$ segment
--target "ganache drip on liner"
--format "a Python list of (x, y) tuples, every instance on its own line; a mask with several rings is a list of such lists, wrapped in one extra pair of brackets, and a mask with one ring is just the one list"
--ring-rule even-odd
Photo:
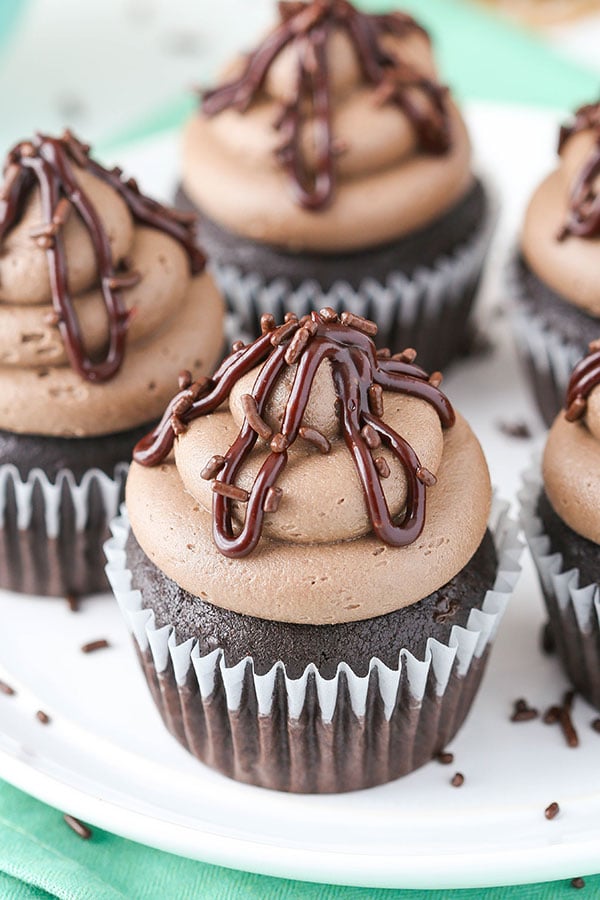
[(567, 142), (578, 133), (589, 130), (595, 133), (596, 141), (593, 149), (576, 179), (571, 190), (567, 220), (565, 224), (558, 235), (558, 240), (562, 241), (571, 235), (584, 238), (600, 236), (600, 197), (595, 186), (596, 179), (600, 176), (600, 102), (586, 105), (578, 109), (573, 124), (561, 128), (559, 140), (559, 154)]
[(565, 407), (565, 415), (568, 421), (575, 422), (582, 418), (587, 409), (587, 401), (591, 393), (600, 383), (600, 339), (589, 344), (589, 353), (575, 366), (569, 382)]
[[(346, 0), (312, 0), (312, 2), (279, 2), (281, 23), (248, 58), (240, 77), (203, 93), (203, 112), (210, 117), (230, 107), (244, 113), (259, 95), (271, 66), (282, 51), (291, 44), (295, 48), (298, 66), (294, 96), (285, 104), (274, 126), (281, 135), (281, 144), (276, 152), (278, 160), (290, 176), (298, 202), (306, 209), (318, 210), (331, 201), (335, 188), (335, 158), (344, 148), (337, 145), (333, 132), (330, 75), (328, 70), (327, 47), (335, 30), (342, 30), (350, 39), (366, 82), (376, 89), (375, 100), (380, 103), (393, 102), (402, 110), (414, 127), (422, 150), (435, 154), (445, 154), (451, 146), (451, 139), (446, 88), (420, 73), (410, 64), (385, 49), (381, 39), (387, 36), (402, 37), (411, 33), (427, 34), (410, 16), (400, 13), (374, 15), (360, 12)], [(305, 162), (301, 145), (307, 108), (312, 116), (316, 161), (315, 170), (312, 174)]]
[[(124, 270), (112, 261), (111, 246), (104, 226), (93, 204), (78, 182), (76, 170), (82, 169), (112, 187), (122, 198), (136, 221), (167, 233), (183, 246), (189, 258), (192, 274), (203, 271), (205, 259), (194, 243), (194, 217), (165, 207), (141, 194), (134, 179), (124, 180), (120, 168), (106, 169), (89, 157), (89, 147), (67, 130), (60, 139), (38, 133), (33, 140), (19, 143), (8, 154), (4, 169), (5, 182), (0, 191), (0, 244), (12, 227), (17, 224), (36, 185), (40, 188), (44, 222), (31, 232), (31, 238), (46, 251), (54, 312), (51, 323), (58, 327), (71, 365), (78, 374), (92, 383), (106, 382), (116, 374), (123, 362), (128, 325), (131, 317), (123, 302), (122, 291), (132, 287), (140, 281), (139, 273)], [(107, 350), (102, 360), (92, 360), (87, 354), (68, 286), (68, 267), (62, 231), (73, 210), (79, 215), (91, 240), (99, 273), (101, 292), (107, 316), (109, 335)]]
[[(425, 523), (426, 487), (435, 484), (435, 476), (422, 465), (410, 444), (383, 422), (383, 390), (392, 391), (427, 401), (435, 408), (444, 429), (454, 425), (455, 415), (452, 406), (440, 389), (441, 374), (429, 375), (413, 363), (416, 354), (411, 350), (392, 356), (388, 350), (377, 351), (372, 339), (378, 329), (374, 323), (347, 312), (339, 316), (329, 307), (300, 319), (288, 312), (283, 325), (276, 327), (273, 316), (263, 315), (261, 322), (262, 336), (245, 347), (240, 341), (212, 378), (193, 383), (187, 371), (180, 376), (181, 391), (171, 400), (159, 425), (136, 445), (133, 456), (139, 464), (155, 467), (169, 455), (176, 436), (183, 433), (194, 419), (213, 412), (229, 397), (233, 385), (262, 362), (261, 369), (250, 394), (242, 396), (245, 418), (237, 438), (224, 456), (214, 456), (203, 468), (202, 477), (213, 481), (213, 537), (220, 552), (231, 558), (246, 556), (256, 547), (261, 535), (265, 514), (276, 513), (283, 492), (276, 484), (288, 461), (288, 449), (298, 438), (312, 443), (320, 453), (329, 453), (330, 445), (324, 434), (301, 425), (318, 367), (327, 359), (331, 366), (342, 433), (360, 479), (375, 535), (394, 548), (412, 544), (422, 532)], [(403, 466), (407, 480), (406, 510), (400, 523), (394, 521), (389, 512), (381, 481), (391, 474), (384, 456), (371, 455), (383, 445), (388, 448)], [(297, 365), (279, 433), (273, 434), (262, 416), (275, 385), (288, 366)], [(271, 448), (249, 492), (235, 485), (235, 479), (260, 436)], [(243, 527), (234, 533), (232, 502), (246, 504)]]

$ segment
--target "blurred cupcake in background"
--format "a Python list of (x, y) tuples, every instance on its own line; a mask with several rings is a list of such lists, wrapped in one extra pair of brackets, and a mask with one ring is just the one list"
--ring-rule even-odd
[(522, 496), (522, 522), (539, 575), (548, 612), (552, 639), (565, 672), (576, 689), (600, 711), (600, 340), (591, 345), (589, 354), (578, 363), (569, 382), (565, 408), (557, 417), (550, 431), (544, 453), (541, 475), (538, 463), (527, 475)]
[(196, 757), (237, 780), (286, 791), (323, 793), (353, 790), (391, 781), (424, 764), (448, 744), (468, 714), (483, 674), (498, 625), (519, 571), (520, 545), (502, 504), (493, 501), (487, 465), (475, 435), (439, 389), (440, 373), (430, 377), (408, 357), (374, 351), (375, 324), (356, 316), (326, 308), (298, 321), (291, 313), (280, 327), (266, 314), (261, 337), (235, 351), (211, 378), (192, 385), (172, 399), (159, 426), (137, 445), (126, 487), (127, 514), (113, 524), (114, 539), (107, 544), (109, 578), (132, 633), (151, 693), (169, 730)]
[(40, 134), (15, 146), (6, 157), (0, 200), (0, 587), (41, 595), (87, 594), (107, 589), (101, 547), (122, 495), (125, 475), (133, 446), (161, 414), (183, 365), (209, 369), (221, 354), (224, 306), (197, 248), (192, 220), (143, 196), (133, 179), (125, 180), (120, 169), (105, 169), (89, 157), (89, 148), (67, 132), (60, 139)]
[(599, 0), (479, 0), (486, 5), (493, 7), (500, 11), (529, 25), (540, 26), (551, 26), (561, 24), (588, 15), (597, 14), (600, 8)]
[(559, 165), (540, 185), (531, 198), (524, 221), (520, 242), (520, 253), (511, 276), (511, 286), (515, 307), (515, 334), (532, 386), (537, 405), (546, 424), (551, 425), (562, 406), (573, 367), (600, 333), (600, 197), (597, 192), (600, 175), (600, 103), (580, 107), (571, 124), (561, 129), (559, 143)]
[(280, 21), (254, 51), (233, 61), (217, 88), (204, 92), (201, 108), (188, 122), (183, 137), (182, 182), (177, 204), (201, 212), (200, 233), (220, 285), (247, 330), (256, 336), (263, 313), (280, 319), (289, 311), (301, 316), (324, 304), (368, 317), (378, 323), (378, 345), (397, 350), (414, 346), (424, 367), (443, 367), (468, 344), (467, 327), (490, 235), (490, 205), (483, 184), (473, 175), (469, 135), (449, 91), (438, 81), (428, 33), (410, 17), (400, 12), (378, 15), (363, 14), (345, 0), (279, 3)]

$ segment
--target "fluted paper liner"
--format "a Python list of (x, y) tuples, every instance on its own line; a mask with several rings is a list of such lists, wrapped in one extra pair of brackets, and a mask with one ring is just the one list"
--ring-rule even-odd
[(559, 411), (563, 408), (570, 378), (574, 367), (587, 352), (587, 343), (580, 344), (567, 342), (548, 328), (541, 317), (528, 311), (525, 306), (523, 289), (514, 262), (509, 268), (507, 277), (512, 306), (513, 329), (518, 350), (529, 375), (535, 399), (545, 424), (550, 427)]
[(524, 532), (540, 579), (558, 655), (569, 678), (578, 691), (594, 706), (600, 710), (600, 586), (596, 583), (585, 583), (578, 568), (565, 569), (562, 556), (559, 552), (551, 552), (551, 541), (537, 512), (538, 501), (543, 485), (540, 460), (523, 475), (524, 485), (519, 495), (521, 506), (520, 516)]
[(298, 679), (289, 678), (281, 661), (265, 674), (256, 674), (251, 656), (228, 668), (220, 648), (202, 657), (194, 639), (177, 645), (173, 626), (156, 627), (153, 611), (143, 608), (141, 591), (131, 589), (132, 573), (127, 568), (125, 547), (129, 529), (125, 508), (112, 525), (113, 537), (106, 545), (107, 575), (132, 635), (155, 702), (169, 730), (196, 756), (233, 778), (266, 787), (299, 792), (338, 792), (370, 786), (394, 779), (427, 762), (450, 741), (466, 716), (481, 679), (488, 653), (520, 571), (519, 559), (522, 548), (515, 524), (507, 516), (508, 505), (494, 500), (490, 523), (499, 557), (495, 585), (487, 592), (481, 609), (472, 609), (466, 627), (453, 626), (448, 645), (429, 637), (424, 660), (419, 660), (406, 649), (400, 650), (397, 669), (392, 669), (373, 657), (367, 675), (360, 677), (343, 661), (332, 679), (324, 678), (312, 663)]
[(103, 545), (109, 533), (109, 524), (117, 513), (121, 503), (128, 464), (118, 464), (112, 477), (95, 468), (86, 471), (79, 482), (69, 469), (60, 470), (55, 479), (51, 481), (42, 469), (34, 468), (23, 479), (15, 465), (5, 464), (0, 466), (0, 587), (24, 593), (49, 596), (81, 595), (108, 591), (109, 587), (104, 571)]
[(391, 270), (384, 284), (371, 277), (365, 277), (358, 289), (340, 280), (325, 292), (316, 280), (307, 280), (294, 289), (285, 277), (266, 282), (260, 273), (245, 273), (236, 266), (212, 263), (212, 271), (229, 305), (238, 316), (242, 327), (255, 336), (260, 334), (260, 317), (267, 312), (275, 316), (276, 321), (282, 321), (286, 312), (294, 312), (300, 317), (324, 306), (330, 306), (338, 312), (348, 311), (375, 321), (378, 325), (377, 345), (397, 351), (409, 347), (417, 349), (420, 365), (427, 369), (444, 368), (451, 359), (465, 348), (465, 326), (473, 307), (495, 221), (494, 203), (488, 197), (488, 210), (485, 219), (474, 235), (450, 254), (440, 257), (432, 267), (420, 267), (410, 276)]

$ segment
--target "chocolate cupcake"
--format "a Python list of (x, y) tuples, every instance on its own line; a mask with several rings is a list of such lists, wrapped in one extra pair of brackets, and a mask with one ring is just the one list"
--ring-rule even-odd
[(438, 82), (428, 34), (413, 19), (399, 12), (376, 16), (360, 12), (345, 0), (279, 3), (280, 21), (254, 52), (232, 63), (221, 85), (204, 93), (201, 109), (188, 121), (183, 138), (182, 186), (177, 202), (201, 212), (201, 237), (230, 307), (236, 310), (248, 332), (257, 336), (262, 313), (282, 318), (287, 310), (301, 316), (322, 305), (351, 310), (378, 322), (378, 346), (416, 348), (424, 366), (439, 369), (467, 345), (467, 322), (478, 286), (490, 232), (489, 200), (471, 168), (471, 147), (465, 124), (447, 89)]
[(590, 353), (575, 368), (568, 387), (566, 409), (558, 415), (550, 431), (544, 452), (541, 476), (538, 464), (528, 473), (522, 496), (522, 522), (539, 575), (548, 612), (552, 637), (563, 668), (575, 688), (600, 711), (600, 387), (600, 341), (590, 346)]
[(515, 333), (532, 385), (537, 404), (546, 424), (551, 425), (562, 406), (571, 371), (600, 331), (600, 284), (597, 273), (600, 256), (600, 199), (597, 193), (596, 180), (600, 171), (600, 103), (579, 108), (571, 126), (561, 128), (559, 143), (559, 165), (537, 188), (527, 209), (520, 242), (520, 253), (512, 274), (511, 288), (515, 298)]
[(486, 462), (475, 436), (439, 389), (440, 375), (429, 378), (409, 353), (395, 357), (374, 347), (375, 324), (354, 315), (325, 309), (299, 321), (291, 315), (281, 327), (266, 315), (260, 339), (237, 348), (210, 380), (194, 383), (171, 401), (160, 425), (137, 446), (127, 482), (127, 514), (114, 524), (107, 573), (131, 628), (150, 690), (168, 729), (192, 754), (232, 778), (262, 786), (294, 792), (337, 792), (367, 787), (394, 779), (427, 762), (451, 740), (467, 714), (482, 677), (491, 642), (518, 572), (519, 543), (501, 508), (490, 514), (491, 492)]
[(126, 470), (134, 445), (160, 416), (172, 392), (182, 365), (210, 369), (218, 358), (222, 344), (223, 304), (197, 248), (192, 220), (141, 195), (134, 179), (125, 180), (120, 169), (105, 169), (89, 157), (89, 148), (67, 132), (61, 139), (42, 135), (16, 145), (7, 156), (0, 202), (0, 587), (39, 595), (87, 594), (109, 589), (103, 569), (102, 545), (122, 497)]

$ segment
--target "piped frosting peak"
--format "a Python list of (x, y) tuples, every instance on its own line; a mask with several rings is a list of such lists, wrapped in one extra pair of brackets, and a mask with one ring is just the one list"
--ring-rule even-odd
[[(30, 233), (30, 237), (46, 255), (52, 302), (52, 325), (58, 328), (71, 366), (84, 379), (93, 383), (103, 383), (113, 378), (122, 366), (131, 314), (124, 301), (123, 292), (134, 288), (140, 280), (139, 273), (128, 268), (125, 260), (114, 260), (111, 242), (102, 218), (89, 193), (80, 182), (82, 172), (105, 184), (119, 196), (136, 222), (163, 232), (180, 243), (187, 254), (192, 274), (202, 272), (205, 260), (194, 242), (195, 219), (168, 208), (142, 195), (134, 179), (124, 179), (121, 168), (106, 169), (90, 158), (88, 147), (67, 130), (59, 139), (38, 133), (31, 141), (20, 142), (8, 154), (4, 168), (4, 183), (0, 190), (0, 249), (13, 228), (21, 221), (33, 193), (37, 188), (41, 197), (42, 220)], [(70, 265), (63, 234), (66, 223), (71, 215), (77, 215), (85, 227), (93, 248), (101, 295), (108, 324), (108, 336), (105, 349), (99, 354), (89, 352), (80, 325), (70, 286)]]
[[(420, 150), (432, 154), (447, 154), (452, 143), (447, 91), (434, 77), (416, 68), (410, 59), (393, 47), (391, 41), (418, 33), (426, 37), (425, 30), (409, 16), (399, 12), (375, 15), (361, 12), (346, 0), (314, 0), (299, 2), (279, 2), (280, 23), (246, 59), (240, 74), (221, 85), (203, 93), (203, 112), (209, 118), (229, 108), (244, 113), (260, 100), (271, 73), (283, 55), (292, 52), (295, 68), (292, 91), (281, 102), (280, 113), (273, 125), (281, 138), (276, 151), (277, 162), (288, 172), (298, 203), (307, 210), (319, 210), (332, 201), (336, 184), (336, 159), (345, 149), (336, 138), (333, 126), (335, 65), (329, 52), (330, 43), (341, 32), (349, 42), (357, 61), (362, 82), (373, 91), (373, 102), (378, 105), (395, 104), (413, 125)], [(312, 132), (312, 153), (306, 154), (306, 129)]]
[[(288, 461), (288, 452), (296, 441), (312, 446), (317, 454), (329, 455), (335, 428), (319, 427), (319, 415), (309, 423), (307, 412), (323, 364), (329, 365), (334, 389), (334, 415), (341, 437), (353, 461), (360, 482), (374, 535), (392, 547), (406, 546), (419, 538), (425, 523), (426, 489), (436, 484), (436, 476), (421, 463), (411, 444), (385, 422), (384, 392), (393, 392), (423, 401), (436, 412), (443, 429), (455, 424), (454, 410), (440, 389), (441, 373), (428, 374), (414, 364), (415, 354), (411, 349), (393, 356), (386, 350), (377, 351), (372, 339), (378, 329), (374, 323), (346, 311), (339, 316), (329, 307), (299, 319), (289, 312), (279, 327), (270, 315), (262, 316), (262, 335), (247, 346), (237, 341), (231, 354), (211, 378), (193, 382), (189, 372), (182, 372), (179, 393), (171, 400), (159, 425), (136, 446), (133, 459), (145, 466), (155, 466), (167, 458), (178, 436), (183, 436), (194, 419), (216, 412), (248, 374), (258, 369), (252, 388), (239, 398), (244, 417), (236, 438), (225, 453), (199, 462), (203, 479), (212, 481), (213, 537), (220, 552), (229, 558), (249, 555), (261, 538), (265, 515), (276, 514), (283, 494), (278, 482)], [(391, 475), (389, 466), (381, 451), (385, 448), (402, 467), (407, 481), (405, 510), (397, 520), (390, 514), (381, 482)], [(235, 483), (259, 439), (268, 452), (249, 490)], [(273, 401), (285, 376), (292, 372), (290, 383), (274, 417)], [(245, 508), (242, 526), (234, 529), (234, 509)]]
[(577, 174), (572, 184), (566, 221), (558, 236), (561, 241), (572, 235), (582, 238), (598, 237), (600, 233), (600, 194), (598, 193), (597, 182), (600, 175), (600, 102), (581, 106), (576, 112), (572, 123), (561, 128), (559, 140), (559, 154), (563, 151), (568, 142), (577, 135), (583, 132), (591, 132), (595, 138), (594, 145)]

